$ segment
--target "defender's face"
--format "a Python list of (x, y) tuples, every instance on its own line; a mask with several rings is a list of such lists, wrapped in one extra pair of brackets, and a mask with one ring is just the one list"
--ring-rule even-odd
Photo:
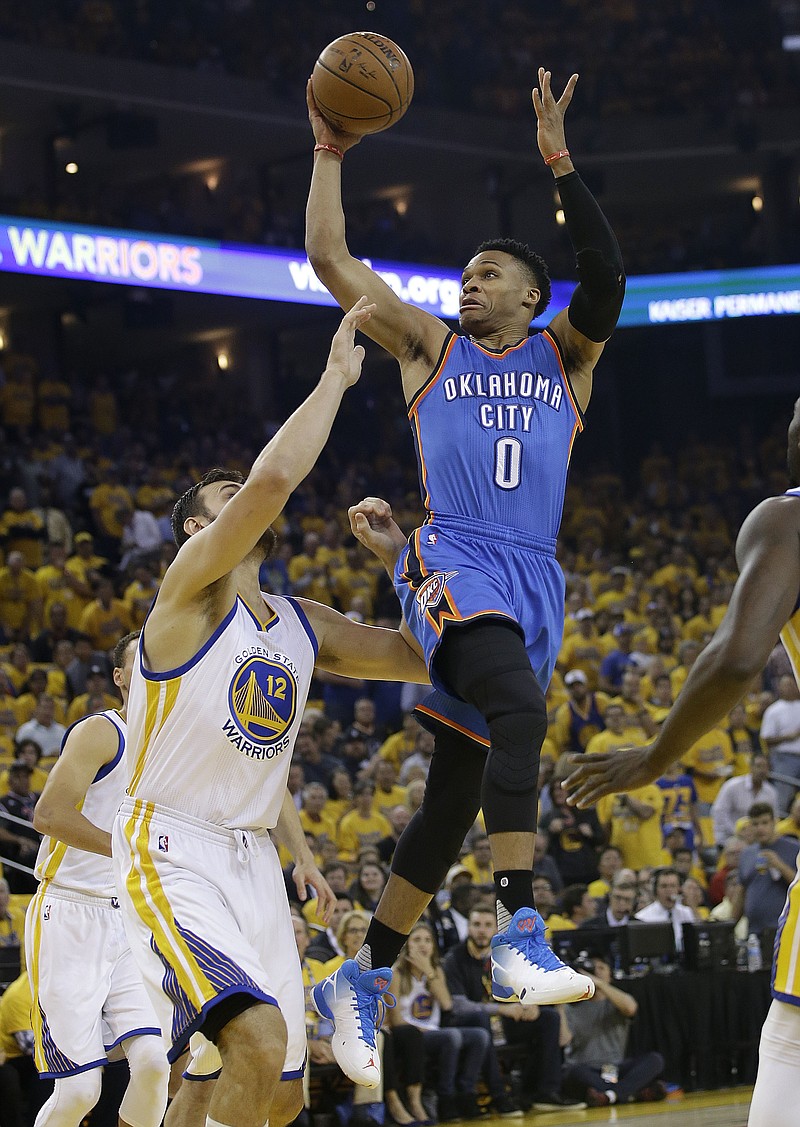
[(501, 251), (484, 251), (474, 257), (463, 271), (459, 310), (459, 321), (462, 329), (472, 335), (484, 334), (517, 319), (530, 319), (540, 292), (532, 286), (522, 267), (513, 256)]

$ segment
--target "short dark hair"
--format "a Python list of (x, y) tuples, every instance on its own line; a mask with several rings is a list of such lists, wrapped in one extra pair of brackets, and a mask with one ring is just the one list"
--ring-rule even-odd
[(673, 876), (677, 878), (680, 883), (681, 875), (673, 866), (662, 866), (655, 869), (652, 875), (653, 891), (657, 890), (659, 882), (663, 876)]
[(171, 519), (172, 534), (176, 544), (179, 548), (190, 538), (183, 528), (187, 517), (199, 515), (209, 515), (199, 498), (199, 493), (203, 487), (221, 481), (228, 481), (244, 484), (244, 477), (238, 470), (229, 470), (219, 467), (210, 470), (198, 481), (182, 494), (174, 506)]
[(581, 906), (584, 897), (588, 890), (588, 886), (584, 884), (574, 884), (567, 887), (562, 893), (560, 899), (560, 909), (563, 915), (570, 919), (575, 910)]
[(764, 816), (768, 814), (775, 819), (775, 811), (772, 805), (767, 802), (762, 801), (752, 804), (748, 812), (748, 817), (752, 819)]
[(127, 650), (131, 643), (139, 638), (142, 630), (137, 630), (127, 634), (118, 641), (114, 648), (112, 658), (112, 665), (113, 669), (120, 669), (124, 667)]
[(475, 253), (479, 254), (486, 251), (498, 250), (511, 256), (519, 262), (533, 281), (540, 292), (540, 298), (534, 309), (533, 318), (540, 316), (548, 307), (552, 295), (549, 269), (543, 258), (535, 252), (526, 244), (510, 238), (498, 238), (485, 241), (479, 245)]

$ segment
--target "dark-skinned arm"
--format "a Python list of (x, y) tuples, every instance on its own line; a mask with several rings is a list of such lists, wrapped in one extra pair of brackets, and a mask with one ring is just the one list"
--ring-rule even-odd
[(736, 552), (740, 573), (726, 614), (716, 634), (695, 663), (656, 740), (651, 745), (619, 751), (613, 754), (571, 758), (576, 769), (564, 783), (571, 803), (582, 807), (590, 805), (605, 794), (634, 789), (653, 781), (736, 705), (754, 678), (763, 669), (781, 631), (795, 609), (800, 589), (800, 499), (783, 495), (763, 501), (747, 518), (737, 539)]

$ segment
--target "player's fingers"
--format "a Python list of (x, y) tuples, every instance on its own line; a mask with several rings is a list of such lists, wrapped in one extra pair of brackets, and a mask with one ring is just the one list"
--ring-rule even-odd
[(540, 93), (538, 87), (534, 87), (532, 91), (532, 100), (535, 111), (538, 118), (541, 114), (542, 110), (542, 105)]
[(596, 776), (585, 781), (575, 792), (568, 796), (567, 801), (568, 805), (577, 807), (579, 809), (585, 809), (595, 804), (608, 790), (603, 779)]
[(566, 110), (570, 103), (579, 77), (578, 74), (573, 74), (569, 80), (562, 95), (557, 104), (560, 109)]
[(545, 102), (552, 97), (551, 84), (551, 72), (546, 70), (545, 70), (541, 80), (542, 98), (543, 102)]
[(365, 357), (365, 348), (361, 345), (356, 345), (353, 350), (353, 355), (360, 365), (362, 363)]

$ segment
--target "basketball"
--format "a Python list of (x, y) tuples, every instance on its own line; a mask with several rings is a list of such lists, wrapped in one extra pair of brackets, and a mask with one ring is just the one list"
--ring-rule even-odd
[(366, 30), (341, 36), (326, 46), (315, 64), (312, 76), (312, 91), (319, 110), (336, 129), (359, 135), (374, 133), (387, 128), (402, 117), (410, 104), (414, 90), (414, 77), (411, 65), (403, 50), (387, 37)]

